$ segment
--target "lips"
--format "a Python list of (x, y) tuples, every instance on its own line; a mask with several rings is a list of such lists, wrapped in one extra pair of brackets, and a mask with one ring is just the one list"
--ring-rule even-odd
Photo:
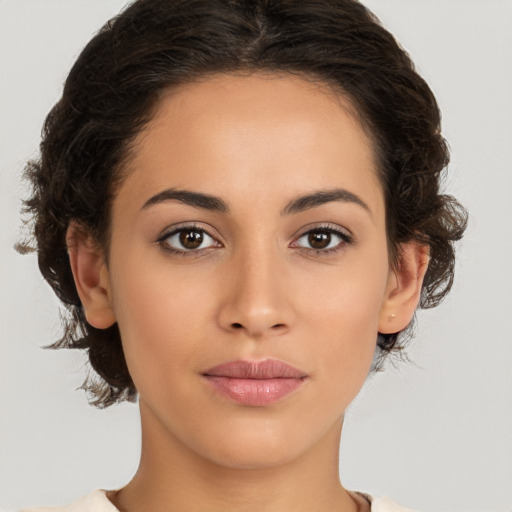
[(240, 360), (223, 363), (204, 372), (203, 376), (214, 389), (222, 395), (243, 405), (252, 406), (262, 406), (271, 404), (283, 398), (298, 389), (308, 377), (306, 373), (279, 360), (267, 359), (263, 361), (248, 361)]

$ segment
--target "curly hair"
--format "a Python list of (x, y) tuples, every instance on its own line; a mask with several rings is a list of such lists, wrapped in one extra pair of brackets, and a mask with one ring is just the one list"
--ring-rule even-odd
[[(43, 130), (39, 158), (28, 163), (24, 172), (32, 186), (31, 196), (25, 202), (25, 214), (31, 222), (33, 238), (17, 245), (20, 252), (37, 249), (39, 268), (65, 307), (63, 337), (50, 347), (86, 349), (93, 371), (84, 384), (92, 404), (101, 407), (136, 398), (136, 390), (127, 368), (117, 325), (101, 331), (88, 324), (75, 286), (67, 252), (66, 233), (71, 221), (89, 230), (108, 252), (110, 209), (129, 154), (130, 144), (152, 117), (162, 90), (193, 82), (218, 72), (287, 72), (327, 84), (351, 101), (373, 144), (385, 198), (388, 243), (394, 264), (398, 264), (400, 243), (415, 240), (430, 247), (430, 262), (423, 285), (420, 308), (435, 307), (451, 289), (454, 271), (454, 242), (461, 238), (467, 222), (466, 212), (453, 197), (440, 193), (442, 174), (449, 160), (448, 147), (440, 132), (440, 113), (433, 92), (417, 73), (409, 56), (369, 10), (356, 0), (137, 0), (105, 25), (84, 48), (68, 75), (62, 96), (47, 116)], [(405, 332), (379, 335), (378, 342), (382, 355), (401, 347)]]

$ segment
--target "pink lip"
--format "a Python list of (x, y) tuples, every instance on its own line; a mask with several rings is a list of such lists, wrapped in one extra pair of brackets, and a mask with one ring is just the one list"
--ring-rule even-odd
[(269, 359), (262, 361), (248, 361), (238, 360), (218, 365), (206, 371), (203, 375), (210, 385), (223, 395), (241, 404), (251, 406), (262, 406), (270, 404), (288, 395), (300, 387), (307, 378), (307, 374), (281, 361), (273, 359)]

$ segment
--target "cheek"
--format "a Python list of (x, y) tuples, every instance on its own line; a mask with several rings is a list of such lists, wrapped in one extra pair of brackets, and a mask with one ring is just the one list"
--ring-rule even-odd
[(368, 333), (377, 336), (379, 314), (384, 300), (387, 281), (388, 270), (386, 264), (379, 260), (363, 262), (363, 258), (350, 258), (357, 262), (347, 261), (346, 265), (316, 273), (310, 273), (303, 278), (301, 286), (303, 310), (303, 314), (309, 318), (312, 324), (317, 323), (318, 327), (332, 336), (340, 338), (347, 343), (356, 342), (360, 336)]
[[(319, 356), (317, 360), (321, 374), (328, 375), (336, 383), (333, 387), (333, 393), (343, 393), (342, 399), (351, 401), (350, 395), (355, 395), (367, 376), (375, 350), (378, 331), (378, 320), (384, 297), (387, 278), (387, 266), (381, 262), (376, 261), (373, 267), (352, 265), (349, 272), (340, 271), (328, 279), (312, 276), (310, 285), (316, 283), (315, 292), (303, 295), (303, 316), (307, 320), (308, 338), (316, 341), (312, 352)], [(322, 281), (323, 286), (317, 286)], [(310, 300), (313, 295), (315, 300)]]
[[(128, 265), (118, 271), (119, 279), (114, 279), (114, 306), (123, 344), (124, 351), (131, 374), (136, 384), (143, 385), (139, 376), (145, 381), (154, 379), (159, 381), (164, 376), (167, 380), (178, 373), (180, 369), (193, 363), (197, 345), (204, 336), (207, 323), (211, 323), (212, 317), (210, 291), (201, 281), (187, 279), (185, 272), (172, 272), (164, 265), (136, 265), (132, 269)], [(130, 276), (129, 280), (122, 276)]]

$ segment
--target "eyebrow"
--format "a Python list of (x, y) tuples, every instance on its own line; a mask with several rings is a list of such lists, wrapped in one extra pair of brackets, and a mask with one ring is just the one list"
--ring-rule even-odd
[(282, 214), (283, 215), (295, 214), (309, 209), (317, 207), (330, 202), (338, 201), (342, 202), (353, 203), (362, 207), (371, 215), (371, 211), (368, 205), (357, 195), (345, 189), (333, 189), (331, 190), (323, 190), (299, 197), (289, 202), (287, 206), (283, 209)]
[[(337, 201), (342, 202), (353, 203), (362, 207), (371, 215), (371, 211), (368, 205), (359, 197), (355, 194), (345, 189), (333, 189), (331, 190), (322, 190), (296, 198), (290, 201), (282, 211), (281, 215), (289, 215), (299, 213), (309, 209), (317, 207), (327, 203)], [(185, 190), (171, 189), (167, 189), (147, 199), (142, 208), (144, 210), (154, 205), (174, 200), (198, 208), (221, 213), (229, 213), (229, 208), (226, 202), (218, 197), (207, 194)]]
[(217, 197), (202, 193), (183, 190), (171, 189), (167, 189), (153, 196), (144, 203), (142, 209), (161, 203), (173, 200), (195, 207), (222, 213), (228, 213), (229, 209), (228, 205), (221, 199)]

